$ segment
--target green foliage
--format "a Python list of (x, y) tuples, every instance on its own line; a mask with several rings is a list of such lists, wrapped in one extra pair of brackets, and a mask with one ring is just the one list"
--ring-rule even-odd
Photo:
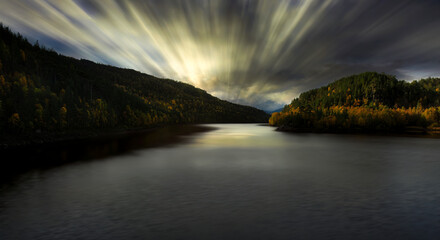
[(361, 74), (343, 78), (324, 87), (306, 92), (301, 94), (299, 98), (292, 100), (291, 107), (310, 108), (318, 108), (316, 107), (326, 108), (332, 106), (377, 106), (380, 104), (390, 107), (405, 107), (407, 108), (421, 106), (425, 107), (440, 106), (440, 97), (439, 93), (440, 83), (440, 79), (436, 78), (423, 79), (419, 81), (409, 82), (403, 81), (399, 81), (393, 76), (371, 72), (367, 72)]
[(321, 88), (302, 93), (299, 98), (295, 99), (279, 113), (273, 114), (269, 121), (270, 124), (287, 128), (309, 128), (319, 130), (336, 130), (345, 131), (349, 130), (372, 131), (399, 131), (408, 126), (416, 126), (423, 127), (440, 125), (440, 78), (430, 78), (411, 82), (399, 81), (393, 76), (371, 72), (352, 76), (341, 79)]
[(186, 123), (243, 122), (265, 122), (268, 118), (267, 114), (255, 108), (230, 103), (214, 97), (202, 90), (188, 84), (166, 79), (161, 79), (132, 70), (118, 68), (63, 56), (41, 47), (37, 44), (32, 45), (19, 34), (14, 34), (6, 27), (0, 26), (0, 130), (13, 133), (39, 130), (46, 131), (62, 131), (76, 129), (101, 128), (128, 128), (147, 127), (165, 124)]

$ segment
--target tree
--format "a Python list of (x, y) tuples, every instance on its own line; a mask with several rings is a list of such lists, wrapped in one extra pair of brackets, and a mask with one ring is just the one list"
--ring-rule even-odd
[(62, 129), (66, 128), (68, 123), (67, 122), (67, 108), (64, 106), (60, 108), (59, 113), (59, 118), (60, 128)]
[(17, 131), (22, 131), (24, 127), (23, 125), (24, 125), (20, 118), (19, 113), (13, 113), (8, 120), (9, 123), (12, 130)]

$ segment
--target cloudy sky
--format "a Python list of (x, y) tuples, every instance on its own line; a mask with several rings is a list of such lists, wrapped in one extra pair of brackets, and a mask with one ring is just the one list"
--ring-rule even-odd
[(432, 76), (440, 76), (440, 1), (436, 0), (151, 0), (137, 1), (115, 0), (75, 1), (45, 0), (0, 0), (0, 22), (21, 33), (33, 42), (38, 40), (40, 44), (66, 55), (137, 70), (160, 77), (169, 78), (190, 83), (220, 98), (269, 110), (278, 108), (289, 102), (303, 91), (322, 86), (343, 76), (368, 71), (384, 72), (395, 75), (400, 79), (411, 80)]

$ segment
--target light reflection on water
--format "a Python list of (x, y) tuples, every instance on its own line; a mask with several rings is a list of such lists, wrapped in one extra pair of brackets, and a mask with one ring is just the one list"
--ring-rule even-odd
[[(440, 139), (320, 134), (289, 134), (275, 131), (270, 127), (253, 124), (210, 124), (211, 130), (181, 135), (170, 144), (135, 150), (93, 161), (82, 161), (52, 168), (28, 172), (12, 182), (0, 186), (0, 235), (5, 239), (263, 239), (433, 239), (440, 237), (440, 174)], [(158, 135), (150, 135), (149, 140), (145, 142), (154, 141)]]
[(282, 135), (275, 138), (272, 137), (274, 128), (263, 125), (245, 124), (212, 124), (208, 125), (215, 128), (215, 130), (206, 132), (194, 138), (191, 147), (199, 147), (226, 148), (230, 147), (235, 148), (281, 148), (286, 146), (291, 143), (285, 141), (285, 139)]

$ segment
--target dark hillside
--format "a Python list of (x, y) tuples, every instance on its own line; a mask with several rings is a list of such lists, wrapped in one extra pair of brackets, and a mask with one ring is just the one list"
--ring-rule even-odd
[(266, 122), (269, 116), (262, 111), (251, 107), (243, 106), (224, 101), (210, 95), (204, 91), (187, 84), (171, 80), (158, 78), (132, 70), (118, 68), (60, 55), (37, 44), (33, 45), (19, 34), (14, 34), (6, 27), (0, 25), (0, 130), (2, 135), (41, 132), (61, 132), (81, 129), (142, 128), (167, 124), (194, 123), (260, 122)]

